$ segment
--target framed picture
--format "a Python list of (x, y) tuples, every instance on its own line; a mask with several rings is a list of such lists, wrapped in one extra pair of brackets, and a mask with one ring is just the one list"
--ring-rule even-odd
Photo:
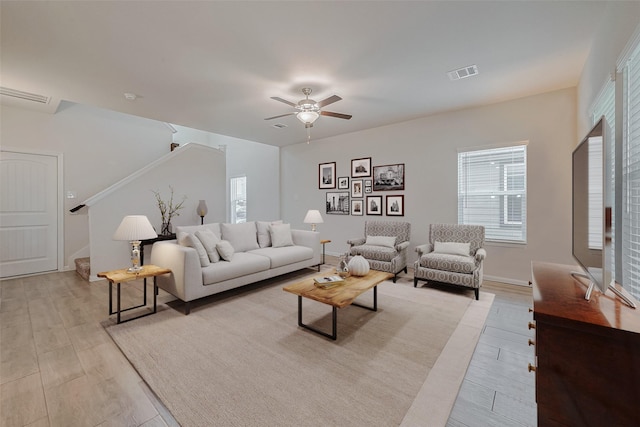
[(366, 177), (371, 176), (371, 157), (366, 158), (356, 159), (351, 160), (351, 174), (352, 178), (361, 177)]
[(364, 215), (364, 211), (363, 200), (352, 200), (351, 203), (351, 215), (361, 216)]
[(363, 197), (363, 181), (361, 180), (352, 180), (351, 187), (351, 197), (357, 197), (359, 198)]
[(338, 180), (338, 189), (349, 189), (349, 177), (339, 177)]
[(386, 196), (386, 216), (404, 216), (404, 195), (394, 195), (390, 196)]
[(344, 192), (326, 192), (326, 214), (330, 214), (349, 215), (350, 212), (349, 193), (348, 191)]
[(331, 162), (329, 163), (323, 163), (319, 164), (319, 189), (336, 189), (336, 162)]
[(373, 191), (385, 191), (404, 190), (405, 186), (404, 181), (404, 164), (394, 164), (390, 165), (373, 166)]
[(370, 186), (365, 186), (365, 193), (367, 194), (372, 193), (372, 187)]
[(367, 203), (366, 210), (367, 215), (382, 215), (382, 196), (367, 196), (366, 199)]

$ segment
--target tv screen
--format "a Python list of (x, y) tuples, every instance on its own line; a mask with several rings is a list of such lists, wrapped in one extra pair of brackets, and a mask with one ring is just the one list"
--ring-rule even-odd
[(607, 169), (606, 164), (608, 135), (606, 121), (602, 117), (575, 149), (573, 153), (573, 235), (572, 249), (573, 255), (585, 272), (589, 279), (601, 292), (605, 293), (612, 279), (610, 264), (611, 250), (611, 209), (613, 196), (606, 184)]

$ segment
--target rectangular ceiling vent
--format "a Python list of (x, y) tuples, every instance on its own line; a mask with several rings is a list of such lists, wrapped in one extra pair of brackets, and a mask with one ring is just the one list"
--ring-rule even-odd
[(281, 123), (277, 123), (272, 126), (280, 129), (288, 127), (287, 125)]
[(477, 65), (472, 65), (448, 72), (449, 79), (453, 81), (470, 77), (474, 76), (478, 74), (478, 70)]
[(39, 103), (44, 104), (48, 104), (51, 98), (46, 96), (32, 93), (3, 87), (0, 87), (0, 95), (2, 95), (20, 99)]

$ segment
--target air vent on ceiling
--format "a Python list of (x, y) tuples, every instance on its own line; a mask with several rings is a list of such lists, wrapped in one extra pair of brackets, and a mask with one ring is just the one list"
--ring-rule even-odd
[(474, 76), (478, 74), (478, 70), (477, 65), (471, 65), (456, 70), (450, 71), (447, 73), (451, 81), (453, 81)]
[(3, 87), (0, 87), (0, 94), (7, 96), (24, 100), (31, 101), (43, 104), (48, 104), (51, 98), (46, 96), (32, 93)]
[(288, 127), (286, 124), (278, 123), (277, 123), (273, 125), (273, 127), (280, 128), (280, 129)]

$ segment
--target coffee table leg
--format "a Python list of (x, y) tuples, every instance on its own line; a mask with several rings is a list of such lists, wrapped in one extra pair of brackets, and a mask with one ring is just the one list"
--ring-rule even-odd
[(351, 306), (352, 305), (367, 309), (373, 311), (377, 311), (377, 286), (373, 286), (373, 307), (366, 306), (355, 302), (352, 302)]
[(299, 326), (336, 341), (337, 337), (337, 308), (332, 306), (332, 335), (325, 332), (305, 324), (302, 321), (302, 296), (298, 296), (298, 324)]
[(121, 284), (117, 282), (117, 324), (121, 323)]

